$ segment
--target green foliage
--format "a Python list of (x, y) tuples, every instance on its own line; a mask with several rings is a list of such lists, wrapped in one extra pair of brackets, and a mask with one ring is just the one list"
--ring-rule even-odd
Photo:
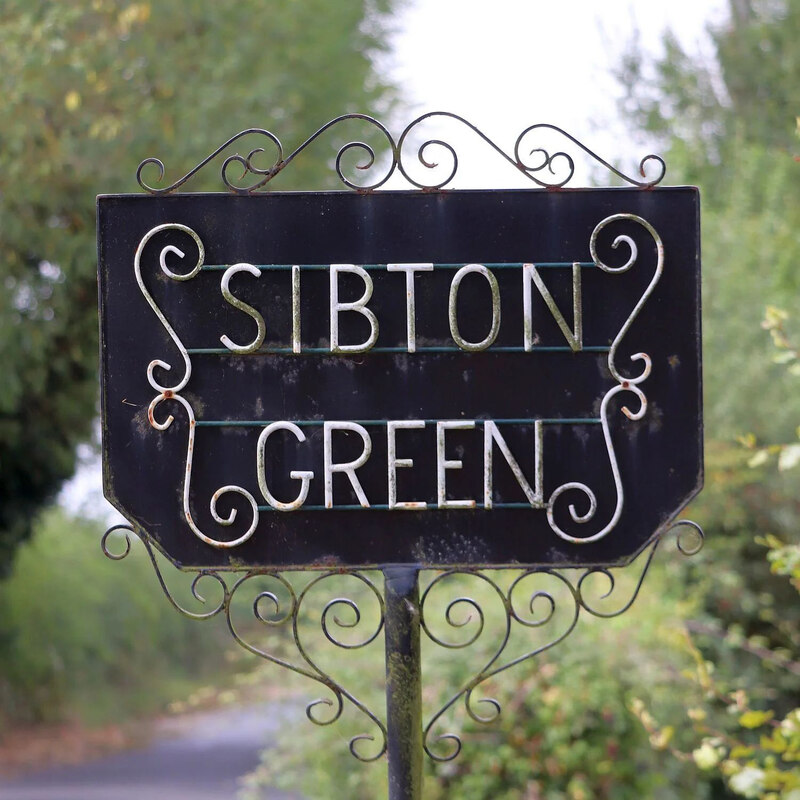
[[(627, 707), (638, 695), (665, 714), (681, 717), (683, 699), (674, 691), (681, 671), (692, 667), (689, 655), (675, 648), (674, 618), (685, 592), (678, 572), (657, 570), (648, 577), (649, 585), (632, 611), (615, 620), (583, 618), (576, 631), (554, 648), (480, 685), (472, 707), (477, 714), (486, 714), (490, 707), (480, 699), (497, 698), (503, 709), (498, 720), (482, 725), (466, 714), (462, 698), (432, 730), (428, 742), (434, 753), (447, 754), (451, 746), (438, 736), (453, 732), (462, 738), (463, 750), (455, 760), (439, 764), (425, 758), (424, 799), (495, 800), (611, 800), (677, 800), (710, 797), (708, 783), (696, 777), (691, 765), (663, 759)], [(386, 796), (386, 761), (363, 765), (351, 758), (346, 747), (351, 736), (373, 732), (363, 717), (346, 711), (342, 719), (329, 726), (311, 729), (306, 719), (284, 731), (277, 743), (263, 754), (261, 766), (251, 778), (249, 790), (256, 797), (259, 785), (279, 786), (319, 800), (344, 797), (367, 800)], [(477, 616), (465, 606), (452, 608), (453, 626), (444, 622), (447, 603), (455, 597), (472, 596), (485, 612), (483, 632), (472, 646), (450, 652), (423, 640), (423, 703), (426, 720), (492, 657), (504, 630), (497, 594), (480, 581), (465, 578), (425, 606), (427, 623), (435, 634), (453, 641), (466, 641), (476, 632)], [(360, 697), (369, 695), (371, 709), (381, 709), (382, 645), (380, 639), (371, 651), (335, 652), (335, 677)], [(526, 628), (511, 639), (504, 661), (552, 639), (571, 619), (571, 601), (567, 593), (556, 595), (558, 612), (543, 630)], [(623, 575), (616, 602), (633, 591), (633, 575)], [(600, 577), (596, 586), (586, 588), (602, 596), (607, 588)], [(690, 742), (679, 729), (673, 739), (687, 746)], [(313, 621), (300, 634), (314, 636)], [(374, 752), (366, 742), (362, 752)]]
[[(800, 771), (796, 765), (800, 760), (800, 708), (792, 708), (779, 719), (773, 709), (753, 707), (753, 698), (743, 689), (731, 689), (724, 678), (718, 678), (715, 663), (708, 661), (687, 634), (683, 645), (694, 660), (694, 668), (684, 672), (691, 689), (683, 694), (690, 704), (687, 715), (698, 741), (690, 752), (669, 744), (670, 751), (682, 762), (692, 761), (703, 772), (720, 774), (731, 791), (737, 796), (767, 800), (796, 800), (800, 795)], [(639, 702), (632, 708), (653, 740), (670, 742), (673, 726), (662, 728), (643, 703)], [(783, 665), (800, 674), (800, 662), (791, 662)], [(770, 657), (769, 651), (764, 651), (760, 657)]]
[[(772, 359), (774, 363), (784, 366), (791, 380), (800, 377), (800, 352), (791, 340), (785, 326), (790, 316), (786, 310), (768, 305), (762, 327), (769, 331), (777, 352)], [(756, 436), (748, 435), (741, 442), (754, 453), (747, 463), (753, 468), (769, 463), (772, 458), (776, 458), (778, 470), (782, 472), (793, 469), (800, 464), (800, 443), (796, 441), (780, 443), (758, 447)], [(800, 425), (795, 431), (796, 438), (800, 438)]]
[[(695, 667), (686, 673), (688, 683), (682, 690), (690, 707), (689, 715), (697, 740), (690, 750), (670, 749), (681, 760), (691, 760), (704, 772), (720, 775), (733, 795), (770, 800), (798, 800), (800, 793), (800, 710), (796, 708), (800, 679), (800, 604), (796, 593), (800, 588), (800, 546), (774, 534), (795, 538), (798, 515), (793, 464), (785, 455), (793, 445), (758, 448), (752, 435), (743, 438), (744, 448), (711, 446), (706, 496), (700, 507), (710, 538), (709, 548), (696, 569), (706, 573), (706, 620), (688, 620), (687, 627), (697, 642), (687, 636), (682, 646), (694, 657)], [(785, 328), (787, 314), (770, 308), (764, 326), (771, 331), (779, 355), (794, 352)], [(636, 710), (648, 733), (657, 737), (662, 730), (643, 704)], [(765, 472), (775, 451), (780, 474), (765, 481)], [(794, 359), (778, 358), (791, 369)], [(753, 532), (772, 531), (754, 540)], [(678, 722), (673, 718), (668, 720), (670, 730)], [(789, 576), (791, 582), (774, 576)]]
[[(780, 365), (795, 369), (796, 355), (783, 324), (799, 312), (797, 262), (800, 255), (800, 189), (795, 132), (800, 101), (800, 64), (796, 44), (800, 31), (799, 0), (730, 0), (727, 21), (711, 31), (712, 58), (686, 53), (673, 35), (665, 39), (663, 57), (650, 63), (632, 46), (618, 72), (627, 90), (624, 110), (637, 125), (663, 140), (673, 179), (700, 184), (703, 199), (704, 319), (707, 431), (713, 440), (708, 444), (706, 490), (691, 510), (705, 526), (709, 543), (694, 568), (703, 581), (704, 612), (688, 620), (683, 647), (696, 661), (681, 691), (687, 695), (694, 740), (689, 747), (670, 746), (679, 759), (695, 763), (704, 774), (720, 776), (731, 796), (798, 799), (800, 774), (795, 759), (796, 700), (800, 689), (800, 604), (790, 583), (778, 575), (794, 571), (800, 513), (796, 494), (797, 426), (800, 415), (800, 394), (790, 391)], [(646, 704), (636, 709), (645, 728), (657, 737), (665, 723), (672, 730), (687, 720), (653, 713)], [(765, 306), (769, 308), (765, 325), (779, 349), (777, 360), (759, 321)], [(770, 548), (767, 562), (763, 544)]]
[[(167, 179), (176, 179), (235, 132), (254, 126), (273, 128), (292, 149), (330, 118), (351, 111), (385, 112), (392, 103), (392, 94), (374, 73), (371, 56), (383, 47), (387, 14), (393, 0), (361, 0), (340, 4), (309, 0), (268, 4), (250, 0), (230, 4), (204, 0), (190, 4), (171, 0), (157, 3), (99, 0), (77, 2), (6, 0), (0, 13), (0, 93), (4, 99), (0, 136), (0, 356), (5, 374), (0, 389), (0, 570), (9, 568), (14, 545), (28, 534), (35, 512), (74, 471), (76, 444), (88, 439), (95, 412), (97, 338), (95, 264), (95, 194), (139, 189), (133, 180), (138, 163), (146, 156), (161, 155), (167, 164)], [(330, 165), (337, 141), (334, 134), (302, 154), (276, 182), (279, 188), (324, 188), (334, 181)], [(218, 166), (193, 183), (191, 188), (221, 190)], [(263, 153), (265, 167), (278, 155)], [(144, 174), (153, 183), (159, 176)]]
[[(796, 185), (797, 164), (787, 162), (765, 163), (764, 154), (743, 147), (736, 170), (737, 181), (718, 209), (710, 199), (704, 211), (703, 231), (704, 285), (703, 300), (707, 431), (712, 438), (729, 440), (750, 431), (762, 440), (785, 439), (795, 427), (800, 404), (787, 393), (779, 378), (781, 373), (772, 362), (771, 346), (760, 325), (764, 306), (778, 303), (798, 311), (798, 300), (795, 296), (797, 245), (796, 232), (800, 227), (800, 217), (792, 206), (796, 188), (783, 186), (790, 181)], [(796, 208), (800, 209), (799, 195)]]
[(800, 592), (800, 544), (787, 545), (773, 535), (769, 535), (760, 541), (769, 548), (768, 559), (773, 573), (790, 577), (792, 585)]
[(229, 638), (223, 626), (214, 622), (190, 624), (168, 605), (144, 550), (134, 542), (134, 552), (122, 563), (111, 562), (99, 550), (101, 530), (98, 524), (75, 520), (56, 510), (44, 514), (33, 538), (20, 547), (11, 576), (0, 586), (0, 723), (58, 720), (74, 716), (88, 722), (124, 718), (127, 714), (156, 710), (200, 680), (215, 676), (221, 670)]
[[(800, 609), (793, 588), (771, 570), (758, 535), (769, 532), (787, 542), (795, 537), (798, 504), (792, 475), (766, 480), (767, 467), (749, 468), (750, 452), (739, 446), (711, 441), (706, 453), (706, 485), (701, 499), (690, 510), (707, 532), (707, 544), (703, 551), (692, 559), (691, 568), (698, 593), (702, 596), (705, 613), (704, 624), (716, 626), (723, 631), (732, 631), (736, 637), (765, 642), (772, 649), (787, 651), (800, 647)], [(763, 681), (758, 660), (744, 660), (724, 648), (714, 656), (727, 661), (727, 665), (741, 680)], [(787, 692), (797, 691), (800, 682), (789, 675), (771, 678), (772, 689), (782, 685)], [(713, 640), (704, 645), (716, 650)]]
[[(800, 62), (796, 46), (800, 32), (800, 4), (795, 0), (729, 0), (727, 20), (710, 30), (712, 54), (687, 53), (675, 35), (669, 32), (663, 39), (663, 55), (654, 61), (645, 56), (637, 40), (631, 39), (616, 74), (625, 92), (621, 110), (640, 129), (656, 135), (669, 147), (671, 174), (701, 185), (708, 190), (705, 200), (715, 206), (735, 184), (741, 145), (757, 145), (774, 156), (791, 154), (797, 147), (793, 135), (800, 102)], [(758, 195), (758, 184), (747, 186)]]
[(799, 546), (783, 541), (795, 537), (798, 514), (794, 474), (771, 475), (768, 463), (747, 466), (754, 459), (751, 448), (711, 441), (706, 458), (706, 489), (692, 513), (707, 531), (708, 542), (704, 550), (692, 560), (691, 575), (704, 607), (685, 617), (685, 631), (674, 643), (694, 660), (676, 687), (688, 711), (675, 714), (675, 708), (657, 711), (651, 702), (631, 706), (650, 736), (659, 742), (675, 730), (685, 730), (683, 746), (670, 741), (669, 751), (683, 763), (694, 763), (702, 773), (722, 779), (732, 796), (794, 800), (800, 772), (793, 760), (797, 697), (800, 690), (800, 606), (795, 589), (780, 575), (793, 574)]

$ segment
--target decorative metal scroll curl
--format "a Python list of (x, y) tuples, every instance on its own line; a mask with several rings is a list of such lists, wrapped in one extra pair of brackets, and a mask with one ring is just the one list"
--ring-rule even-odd
[(632, 223), (643, 228), (652, 239), (656, 250), (656, 268), (646, 288), (616, 335), (609, 350), (607, 364), (609, 372), (618, 383), (605, 394), (601, 402), (600, 415), (604, 439), (615, 488), (616, 500), (614, 511), (610, 519), (600, 530), (585, 536), (573, 536), (562, 529), (556, 521), (554, 511), (557, 500), (568, 491), (582, 493), (588, 502), (588, 509), (581, 514), (573, 503), (568, 506), (569, 514), (573, 522), (581, 525), (593, 520), (597, 510), (597, 497), (588, 485), (575, 481), (568, 482), (553, 490), (547, 505), (547, 519), (552, 530), (561, 538), (573, 544), (585, 544), (601, 540), (614, 529), (622, 515), (624, 503), (624, 491), (609, 424), (609, 402), (620, 393), (635, 394), (639, 404), (634, 412), (624, 405), (620, 411), (632, 422), (643, 418), (647, 411), (647, 398), (640, 386), (652, 372), (652, 359), (646, 352), (637, 352), (629, 358), (633, 362), (642, 362), (644, 366), (637, 375), (627, 376), (620, 373), (616, 360), (618, 348), (660, 280), (664, 270), (664, 246), (661, 238), (653, 226), (640, 216), (628, 213), (619, 213), (606, 218), (597, 224), (590, 237), (589, 248), (594, 263), (603, 271), (610, 274), (626, 273), (638, 262), (639, 250), (636, 240), (626, 234), (617, 235), (609, 245), (616, 251), (621, 245), (627, 248), (628, 256), (622, 265), (614, 266), (607, 263), (598, 255), (598, 239), (608, 227), (620, 222)]
[[(448, 640), (433, 630), (431, 611), (427, 609), (437, 589), (448, 582), (456, 583), (458, 589), (463, 589), (464, 579), (477, 580), (489, 588), (489, 596), (498, 602), (502, 610), (502, 631), (496, 638), (497, 644), (481, 668), (454, 693), (430, 718), (424, 730), (423, 744), (426, 754), (434, 761), (445, 762), (456, 758), (462, 749), (462, 738), (456, 733), (434, 734), (445, 714), (463, 700), (465, 712), (475, 723), (486, 724), (494, 722), (501, 713), (501, 704), (492, 697), (477, 697), (480, 687), (496, 675), (536, 657), (565, 640), (575, 629), (582, 612), (601, 618), (617, 617), (630, 609), (637, 597), (661, 540), (671, 533), (676, 532), (677, 548), (688, 557), (702, 550), (705, 535), (698, 524), (690, 520), (678, 520), (652, 541), (636, 560), (643, 565), (630, 593), (623, 595), (618, 592), (617, 570), (600, 567), (581, 569), (576, 576), (552, 568), (535, 568), (520, 572), (505, 590), (487, 574), (474, 570), (454, 569), (441, 573), (431, 581), (421, 597), (421, 625), (428, 638), (436, 645), (450, 649), (470, 648), (484, 635), (487, 613), (484, 606), (473, 598), (461, 595), (438, 608), (447, 628), (456, 633), (464, 631), (461, 641)], [(549, 630), (531, 650), (509, 656), (504, 662), (515, 627), (519, 631)], [(605, 591), (598, 591), (597, 579), (606, 581)], [(467, 611), (460, 619), (455, 616), (459, 607)], [(550, 588), (543, 588), (543, 581), (549, 581)], [(480, 714), (478, 705), (487, 710)]]
[[(396, 139), (380, 121), (365, 114), (346, 114), (330, 120), (289, 154), (285, 156), (283, 146), (275, 134), (263, 128), (249, 128), (231, 137), (184, 175), (166, 186), (152, 185), (145, 180), (144, 173), (155, 168), (158, 173), (155, 184), (162, 182), (166, 173), (164, 162), (151, 156), (140, 163), (136, 175), (139, 185), (149, 193), (159, 195), (174, 192), (238, 141), (246, 137), (260, 138), (262, 145), (250, 149), (246, 156), (237, 152), (224, 158), (221, 168), (221, 181), (230, 192), (248, 194), (262, 189), (316, 140), (328, 131), (347, 121), (362, 122), (376, 139), (385, 142), (385, 158), (380, 158), (372, 145), (364, 141), (352, 140), (340, 147), (335, 160), (335, 172), (345, 186), (360, 191), (369, 191), (382, 187), (397, 170), (413, 187), (431, 190), (444, 188), (455, 178), (459, 167), (458, 153), (453, 145), (439, 138), (428, 137), (420, 145), (411, 145), (418, 127), (430, 119), (452, 119), (477, 137), (521, 174), (540, 187), (556, 189), (566, 186), (575, 175), (574, 157), (565, 149), (547, 150), (541, 136), (547, 132), (564, 140), (564, 146), (582, 152), (628, 184), (642, 188), (651, 188), (660, 183), (666, 173), (666, 164), (659, 155), (647, 154), (639, 162), (638, 177), (626, 174), (594, 152), (566, 131), (550, 123), (538, 123), (525, 128), (518, 136), (510, 153), (506, 152), (471, 122), (452, 112), (434, 111), (422, 115), (410, 122)], [(365, 173), (367, 178), (361, 185), (345, 176), (343, 158), (350, 152), (359, 153), (364, 157), (354, 168)], [(409, 155), (415, 151), (418, 162), (429, 179), (417, 180), (409, 171)], [(270, 150), (275, 158), (265, 166), (259, 164)], [(444, 166), (434, 159), (435, 154), (446, 157)], [(242, 169), (241, 176), (234, 178), (233, 170)]]
[[(131, 525), (119, 524), (108, 529), (101, 539), (102, 551), (111, 560), (123, 560), (131, 551), (131, 533), (141, 541), (153, 566), (160, 586), (171, 605), (183, 615), (195, 620), (203, 620), (222, 615), (235, 641), (254, 655), (315, 681), (324, 687), (328, 695), (310, 702), (305, 709), (308, 719), (316, 725), (327, 726), (339, 720), (348, 702), (365, 717), (373, 731), (352, 737), (349, 746), (354, 757), (365, 762), (378, 760), (386, 752), (387, 734), (383, 721), (321, 666), (305, 639), (307, 630), (302, 621), (306, 615), (307, 600), (312, 590), (334, 577), (342, 578), (342, 573), (335, 570), (319, 573), (298, 591), (290, 580), (279, 572), (251, 571), (239, 576), (210, 570), (197, 570), (188, 589), (201, 610), (194, 611), (180, 603), (172, 593), (163, 575), (149, 536)], [(366, 647), (380, 636), (384, 623), (384, 601), (380, 590), (369, 576), (357, 571), (345, 575), (365, 591), (374, 606), (369, 622), (358, 601), (347, 597), (334, 597), (325, 604), (318, 620), (327, 642), (340, 649), (351, 650)], [(233, 613), (233, 603), (240, 597), (247, 598), (251, 605), (253, 618), (265, 628), (272, 630), (290, 630), (300, 657), (299, 664), (272, 653), (255, 643), (252, 627), (240, 624)], [(211, 584), (219, 599), (210, 603), (200, 591), (202, 581)], [(370, 628), (355, 641), (343, 639), (342, 634), (362, 627)], [(123, 538), (123, 547), (118, 552), (110, 542), (114, 536)], [(272, 587), (265, 590), (258, 580), (271, 582)], [(275, 642), (277, 648), (283, 648), (283, 640)]]
[(168, 278), (181, 282), (190, 280), (198, 274), (204, 262), (205, 250), (202, 241), (196, 232), (187, 226), (176, 223), (166, 223), (152, 228), (140, 241), (134, 256), (134, 269), (136, 280), (142, 294), (156, 315), (180, 353), (183, 363), (183, 377), (171, 387), (161, 383), (155, 375), (156, 367), (169, 373), (173, 366), (160, 359), (154, 359), (148, 365), (146, 374), (149, 385), (158, 393), (148, 406), (148, 419), (151, 426), (159, 431), (166, 431), (175, 420), (171, 413), (162, 422), (157, 419), (155, 411), (163, 402), (178, 402), (186, 412), (189, 428), (182, 498), (183, 514), (192, 532), (203, 542), (219, 549), (235, 548), (247, 541), (253, 534), (258, 526), (259, 514), (257, 502), (251, 493), (242, 487), (229, 484), (221, 487), (211, 496), (210, 511), (215, 522), (222, 526), (232, 526), (238, 515), (237, 509), (233, 507), (225, 518), (218, 513), (218, 502), (225, 495), (234, 494), (244, 498), (249, 505), (252, 517), (249, 527), (242, 535), (230, 540), (220, 540), (207, 535), (196, 523), (190, 507), (190, 497), (196, 429), (196, 421), (193, 407), (180, 393), (188, 384), (191, 376), (192, 366), (187, 349), (151, 295), (144, 282), (141, 266), (142, 256), (146, 248), (156, 234), (168, 231), (176, 231), (189, 237), (198, 251), (196, 262), (187, 272), (176, 272), (167, 264), (167, 257), (183, 260), (188, 255), (177, 246), (170, 244), (161, 248), (158, 259), (161, 270)]
[[(677, 520), (651, 542), (636, 560), (643, 563), (631, 591), (618, 592), (617, 569), (599, 567), (565, 571), (548, 568), (521, 569), (505, 589), (490, 575), (477, 569), (451, 569), (432, 576), (420, 599), (420, 623), (426, 637), (437, 646), (453, 650), (469, 649), (487, 633), (487, 600), (464, 595), (464, 583), (476, 580), (487, 598), (502, 610), (498, 641), (478, 671), (451, 695), (431, 716), (424, 730), (424, 750), (432, 760), (441, 762), (455, 759), (463, 747), (458, 733), (434, 734), (444, 715), (463, 700), (465, 712), (475, 723), (490, 724), (501, 714), (501, 704), (494, 698), (477, 696), (481, 686), (496, 675), (533, 659), (566, 639), (575, 628), (582, 612), (598, 618), (612, 618), (627, 611), (636, 599), (662, 538), (676, 532), (677, 547), (685, 556), (695, 555), (705, 543), (702, 529), (692, 520)], [(352, 754), (361, 761), (375, 761), (386, 753), (388, 732), (382, 718), (322, 667), (320, 659), (306, 642), (309, 595), (334, 577), (350, 579), (372, 607), (371, 614), (365, 613), (364, 599), (339, 595), (327, 601), (319, 615), (319, 626), (327, 643), (340, 650), (363, 649), (377, 640), (384, 629), (385, 613), (383, 595), (371, 576), (360, 572), (325, 571), (314, 576), (301, 588), (278, 571), (254, 570), (239, 576), (212, 570), (198, 570), (188, 588), (201, 610), (189, 610), (174, 597), (163, 575), (148, 534), (124, 523), (110, 527), (100, 540), (104, 554), (112, 560), (123, 560), (132, 551), (130, 534), (136, 535), (144, 546), (165, 596), (174, 608), (194, 621), (223, 616), (234, 639), (249, 652), (321, 684), (329, 695), (309, 702), (305, 712), (312, 723), (323, 726), (339, 721), (348, 703), (362, 715), (370, 730), (353, 737), (348, 745)], [(233, 601), (241, 596), (249, 599), (254, 620), (267, 630), (290, 630), (300, 659), (295, 663), (254, 643), (253, 625), (241, 625), (232, 615)], [(514, 633), (543, 630), (553, 627), (535, 646), (518, 655), (509, 647)], [(204, 581), (215, 586), (217, 602), (208, 602), (198, 587)], [(433, 598), (450, 585), (458, 594), (437, 605)], [(448, 638), (437, 631), (437, 621), (445, 626), (457, 639)], [(123, 548), (117, 551), (109, 541), (122, 536)], [(542, 587), (547, 580), (563, 591)], [(355, 633), (357, 638), (345, 639), (343, 633)], [(272, 588), (263, 588), (263, 581), (269, 581)], [(597, 580), (606, 584), (598, 589)]]

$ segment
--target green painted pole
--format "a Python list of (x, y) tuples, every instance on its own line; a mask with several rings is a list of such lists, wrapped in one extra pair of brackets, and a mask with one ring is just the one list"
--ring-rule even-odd
[(387, 747), (389, 790), (389, 800), (422, 800), (422, 774), (423, 744), (422, 733), (419, 569), (406, 567), (384, 568), (385, 595), (386, 691), (387, 723)]

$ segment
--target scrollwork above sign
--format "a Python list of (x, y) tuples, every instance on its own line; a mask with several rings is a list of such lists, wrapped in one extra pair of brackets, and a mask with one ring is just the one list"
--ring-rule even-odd
[[(500, 158), (537, 186), (550, 189), (566, 187), (575, 175), (575, 160), (569, 149), (583, 154), (629, 185), (644, 189), (656, 187), (665, 177), (666, 164), (660, 156), (648, 153), (639, 161), (637, 177), (627, 174), (593, 151), (565, 130), (548, 122), (529, 125), (518, 135), (510, 153), (503, 149), (481, 130), (465, 118), (451, 112), (435, 111), (423, 114), (410, 122), (396, 139), (383, 123), (368, 115), (356, 113), (342, 115), (329, 121), (286, 156), (280, 139), (271, 131), (261, 128), (248, 128), (231, 137), (184, 175), (165, 186), (158, 186), (167, 174), (162, 159), (150, 157), (140, 163), (136, 175), (140, 187), (152, 195), (163, 195), (177, 192), (194, 176), (239, 141), (260, 141), (245, 154), (233, 153), (223, 159), (220, 171), (221, 180), (227, 190), (236, 194), (251, 194), (263, 189), (304, 151), (327, 132), (349, 121), (361, 122), (386, 146), (381, 148), (364, 141), (352, 140), (342, 145), (337, 152), (334, 167), (339, 180), (347, 187), (363, 192), (379, 189), (397, 172), (412, 186), (426, 190), (444, 189), (453, 181), (459, 169), (459, 157), (455, 146), (436, 136), (422, 136), (423, 142), (416, 145), (418, 129), (428, 120), (452, 120), (475, 136)], [(345, 176), (343, 160), (348, 153), (360, 153), (363, 159), (354, 167), (366, 177), (362, 183)], [(416, 160), (430, 177), (427, 181), (416, 178), (409, 172), (409, 160), (414, 159), (414, 150)], [(540, 141), (544, 133), (564, 140), (564, 145), (555, 147)], [(147, 179), (145, 173), (157, 170), (157, 179)], [(236, 169), (242, 170), (237, 179), (233, 174)], [(444, 175), (436, 171), (440, 166)]]

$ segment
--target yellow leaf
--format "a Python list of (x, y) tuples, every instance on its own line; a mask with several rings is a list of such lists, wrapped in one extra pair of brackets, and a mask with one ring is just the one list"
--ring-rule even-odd
[(737, 437), (737, 441), (744, 447), (748, 449), (754, 449), (756, 444), (756, 436), (752, 433), (746, 433), (748, 434), (741, 435)]
[(760, 727), (773, 718), (773, 711), (760, 711), (750, 710), (742, 714), (739, 718), (739, 724), (743, 727), (750, 729)]
[(657, 750), (663, 750), (667, 748), (674, 735), (674, 728), (671, 726), (666, 726), (660, 731), (651, 735), (650, 738), (651, 746)]
[(81, 106), (81, 96), (76, 90), (70, 90), (66, 95), (64, 99), (64, 105), (69, 112), (74, 112)]

